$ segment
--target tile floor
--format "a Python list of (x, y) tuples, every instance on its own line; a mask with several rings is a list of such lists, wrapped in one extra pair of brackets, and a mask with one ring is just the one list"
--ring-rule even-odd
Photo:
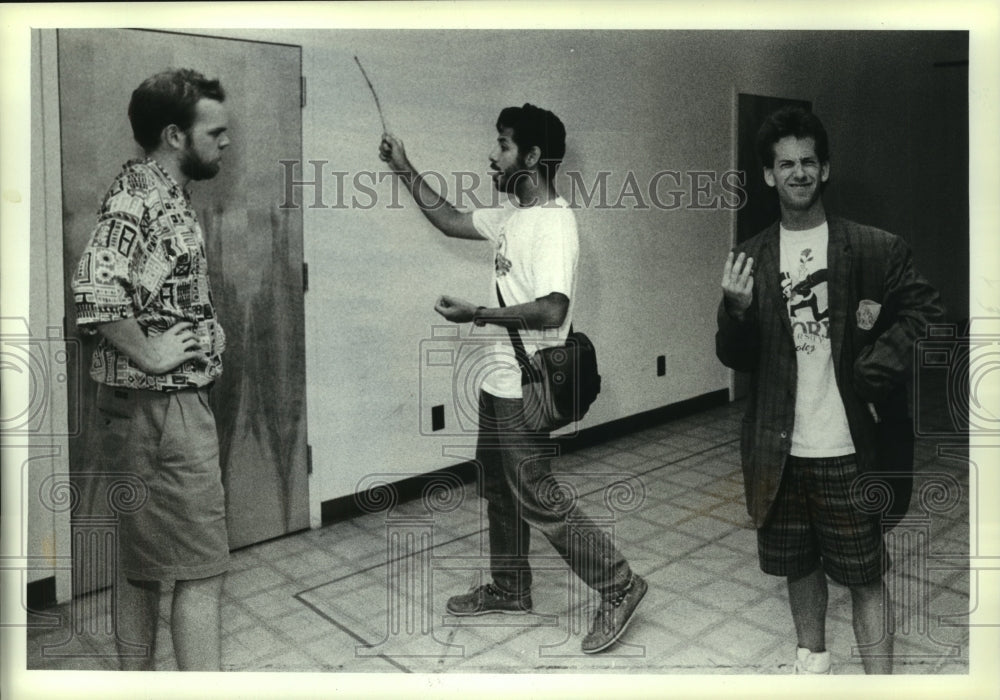
[[(677, 674), (790, 674), (795, 642), (783, 579), (762, 575), (757, 566), (755, 535), (746, 516), (736, 437), (743, 406), (733, 403), (558, 457), (553, 466), (568, 489), (575, 491), (585, 509), (613, 533), (634, 568), (649, 580), (650, 590), (622, 642), (603, 654), (585, 657), (578, 649), (595, 601), (540, 535), (532, 537), (535, 614), (455, 619), (444, 614), (445, 599), (479, 581), (479, 570), (486, 564), (485, 507), (470, 484), (428, 492), (424, 498), (235, 552), (225, 586), (223, 666), (232, 671), (395, 672), (630, 672)], [(895, 591), (897, 672), (915, 674), (968, 673), (969, 574), (964, 561), (969, 551), (968, 463), (966, 447), (941, 457), (937, 440), (917, 441), (915, 495), (908, 517), (887, 539), (895, 563), (888, 581)], [(106, 590), (45, 611), (49, 626), (28, 627), (28, 669), (112, 670), (116, 665)], [(827, 633), (837, 675), (863, 672), (854, 646), (848, 590), (831, 585)], [(169, 638), (169, 609), (163, 606), (156, 656), (158, 670), (176, 670)]]

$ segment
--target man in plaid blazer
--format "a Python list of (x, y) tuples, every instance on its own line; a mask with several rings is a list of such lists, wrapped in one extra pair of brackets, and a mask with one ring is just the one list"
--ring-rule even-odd
[[(941, 313), (936, 291), (913, 269), (909, 248), (901, 238), (877, 229), (826, 216), (821, 194), (830, 172), (826, 132), (817, 117), (799, 108), (783, 108), (764, 120), (757, 143), (766, 182), (777, 191), (782, 220), (730, 252), (724, 267), (716, 340), (717, 356), (726, 366), (751, 374), (751, 389), (741, 434), (741, 454), (748, 511), (757, 529), (760, 564), (763, 572), (786, 577), (798, 643), (796, 673), (830, 673), (830, 660), (824, 644), (828, 577), (851, 590), (855, 635), (867, 673), (892, 673), (893, 636), (884, 621), (892, 615), (891, 599), (882, 577), (889, 563), (883, 555), (882, 518), (865, 510), (857, 497), (858, 475), (893, 468), (912, 469), (912, 433), (907, 415), (906, 382), (912, 371), (912, 344)], [(881, 447), (895, 443), (903, 452), (890, 457)]]

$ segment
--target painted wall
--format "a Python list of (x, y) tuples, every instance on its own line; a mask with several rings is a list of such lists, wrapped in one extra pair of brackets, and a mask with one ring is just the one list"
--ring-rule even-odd
[[(432, 311), (436, 296), (446, 292), (482, 302), (488, 297), (492, 253), (487, 243), (450, 241), (431, 228), (404, 192), (393, 197), (392, 179), (378, 180), (377, 146), (382, 128), (370, 94), (352, 57), (360, 57), (378, 91), (390, 130), (401, 138), (417, 168), (441, 172), (454, 202), (456, 170), (485, 179), (473, 193), (488, 202), (487, 157), (495, 138), (494, 119), (502, 107), (530, 101), (560, 114), (568, 130), (568, 151), (558, 184), (568, 197), (573, 173), (588, 191), (575, 190), (582, 249), (575, 321), (597, 344), (606, 388), (581, 427), (589, 427), (728, 387), (728, 373), (714, 358), (714, 319), (722, 261), (731, 242), (734, 213), (712, 201), (734, 202), (719, 181), (734, 163), (734, 105), (737, 92), (809, 99), (830, 130), (834, 173), (827, 194), (828, 210), (905, 235), (913, 247), (917, 264), (942, 291), (954, 319), (968, 316), (968, 151), (966, 67), (933, 67), (968, 58), (965, 33), (470, 31), (211, 31), (214, 35), (302, 44), (308, 99), (303, 115), (304, 161), (324, 160), (319, 209), (314, 186), (293, 188), (304, 209), (304, 248), (311, 275), (306, 301), (308, 430), (315, 468), (310, 483), (312, 522), (318, 524), (319, 504), (383, 478), (393, 480), (471, 458), (475, 435), (467, 431), (467, 374), (428, 362), (428, 349), (446, 350), (461, 342), (480, 342), (446, 323)], [(430, 435), (430, 405), (445, 404), (446, 430)], [(680, 175), (659, 180), (659, 207), (646, 190), (652, 177), (665, 169)], [(584, 200), (603, 176), (605, 208)], [(275, 163), (276, 201), (284, 200), (282, 165)], [(667, 376), (656, 378), (656, 356), (666, 355)], [(315, 179), (309, 162), (296, 178)]]
[[(588, 427), (727, 387), (729, 375), (714, 357), (714, 317), (721, 263), (730, 242), (734, 215), (723, 207), (692, 208), (721, 196), (718, 177), (733, 166), (734, 95), (741, 92), (809, 99), (829, 127), (834, 153), (834, 178), (827, 195), (830, 211), (890, 229), (911, 241), (917, 263), (942, 291), (955, 318), (968, 316), (967, 114), (965, 68), (934, 68), (934, 63), (967, 58), (966, 38), (962, 34), (769, 32), (400, 32), (301, 33), (310, 98), (305, 113), (304, 159), (329, 160), (330, 171), (377, 170), (378, 115), (352, 56), (361, 57), (378, 91), (390, 130), (403, 139), (414, 165), (423, 170), (485, 172), (500, 108), (529, 101), (557, 112), (567, 125), (569, 145), (560, 185), (569, 194), (568, 172), (576, 172), (589, 189), (605, 171), (608, 208), (582, 204), (578, 213), (582, 250), (575, 322), (597, 343), (606, 388), (581, 427)], [(424, 348), (454, 345), (455, 340), (435, 340), (434, 297), (446, 292), (483, 302), (489, 289), (490, 245), (452, 241), (437, 234), (403, 193), (397, 210), (381, 205), (392, 189), (388, 180), (376, 188), (383, 199), (373, 209), (313, 209), (305, 212), (305, 249), (312, 277), (307, 303), (310, 440), (314, 450), (313, 501), (344, 495), (379, 471), (399, 475), (442, 467), (470, 454), (473, 435), (426, 435), (431, 404), (444, 403), (449, 434), (468, 383), (445, 368), (428, 366)], [(648, 196), (619, 198), (631, 172), (642, 193), (655, 172), (677, 170), (681, 180), (663, 179), (658, 189), (661, 202), (679, 209), (658, 209)], [(656, 378), (656, 356), (666, 355), (667, 376)], [(717, 183), (704, 193), (694, 192), (695, 179)]]

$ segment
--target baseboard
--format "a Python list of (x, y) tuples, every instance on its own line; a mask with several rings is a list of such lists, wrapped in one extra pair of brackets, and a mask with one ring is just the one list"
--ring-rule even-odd
[(722, 389), (685, 400), (589, 428), (571, 436), (554, 438), (563, 447), (562, 452), (569, 452), (602, 443), (608, 440), (653, 427), (712, 408), (722, 406), (728, 403), (728, 389)]
[(27, 584), (26, 600), (28, 610), (32, 612), (39, 611), (52, 606), (56, 604), (56, 580), (54, 576), (44, 578), (34, 581)]
[[(679, 402), (589, 428), (569, 436), (557, 436), (555, 439), (563, 453), (567, 453), (635, 432), (728, 403), (728, 389), (722, 389)], [(399, 501), (404, 502), (420, 496), (433, 483), (453, 483), (456, 476), (464, 483), (475, 481), (477, 473), (476, 463), (469, 461), (401, 480), (392, 484)], [(358, 493), (321, 502), (321, 523), (325, 525), (349, 519), (365, 513), (358, 501), (380, 503), (379, 497), (359, 498)]]

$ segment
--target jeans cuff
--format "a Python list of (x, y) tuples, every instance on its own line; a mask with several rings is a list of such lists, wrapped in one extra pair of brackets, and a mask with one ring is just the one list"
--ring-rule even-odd
[(496, 590), (504, 599), (511, 600), (518, 600), (527, 597), (530, 593), (530, 588), (520, 591), (511, 591), (500, 583), (494, 577), (493, 585)]
[(634, 578), (634, 574), (630, 569), (628, 572), (628, 576), (623, 582), (619, 582), (614, 585), (606, 592), (602, 594), (602, 600), (612, 600), (619, 597), (627, 592), (632, 586)]

